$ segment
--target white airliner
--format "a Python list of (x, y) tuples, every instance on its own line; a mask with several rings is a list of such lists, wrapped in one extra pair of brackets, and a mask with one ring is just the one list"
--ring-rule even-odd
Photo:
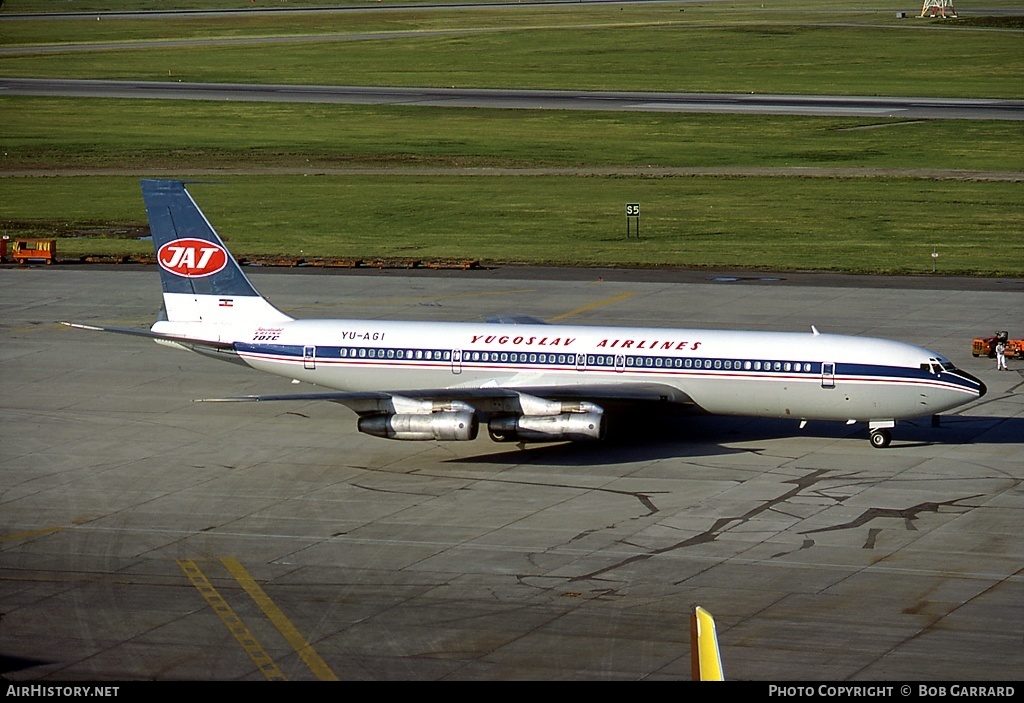
[(180, 180), (142, 180), (142, 187), (162, 282), (166, 320), (157, 321), (149, 331), (75, 324), (70, 326), (145, 336), (163, 343), (332, 390), (319, 393), (245, 397), (219, 400), (327, 400), (344, 404), (359, 414), (358, 429), (373, 436), (403, 440), (473, 440), (482, 421), (494, 441), (531, 442), (602, 439), (606, 429), (605, 407), (628, 405), (656, 414), (680, 409), (714, 414), (827, 421), (866, 422), (872, 446), (887, 447), (897, 420), (938, 414), (983, 396), (986, 385), (933, 351), (894, 341), (817, 333), (790, 333), (551, 325), (514, 319), (502, 324), (293, 319), (271, 305), (253, 287)]

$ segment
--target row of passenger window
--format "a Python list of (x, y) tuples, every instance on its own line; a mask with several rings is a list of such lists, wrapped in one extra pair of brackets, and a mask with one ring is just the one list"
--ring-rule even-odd
[[(662, 368), (728, 370), (804, 373), (811, 373), (821, 367), (809, 362), (775, 361), (771, 360), (745, 360), (640, 356), (586, 355), (585, 362), (574, 354), (557, 353), (465, 351), (461, 354), (463, 363), (515, 363), (580, 366), (620, 368)], [(339, 349), (340, 358), (355, 358), (438, 361), (452, 361), (452, 350), (386, 349), (356, 347)]]
[[(449, 361), (453, 358), (451, 350), (390, 349), (361, 348), (340, 348), (339, 357), (344, 358), (396, 359), (403, 360), (424, 360)], [(318, 351), (318, 356), (324, 353)]]
[(755, 360), (703, 359), (660, 357), (626, 357), (625, 366), (662, 367), (672, 368), (730, 370), (787, 372), (800, 373), (811, 373), (814, 367), (810, 362), (802, 362)]

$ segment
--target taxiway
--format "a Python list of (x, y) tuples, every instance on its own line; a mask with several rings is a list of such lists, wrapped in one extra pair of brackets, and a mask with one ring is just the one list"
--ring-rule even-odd
[(642, 281), (516, 279), (484, 271), (439, 276), (255, 274), (256, 286), (291, 315), (396, 319), (470, 320), (501, 310), (588, 323), (825, 330), (903, 339), (944, 353), (989, 384), (989, 395), (933, 428), (927, 420), (898, 425), (891, 449), (874, 450), (859, 427), (706, 417), (640, 424), (605, 444), (514, 447), (489, 443), (398, 443), (358, 434), (352, 413), (334, 404), (195, 404), (201, 397), (295, 390), (282, 380), (135, 339), (61, 328), (56, 319), (148, 326), (160, 307), (159, 282), (153, 269), (114, 271), (41, 267), (0, 270), (0, 603), (0, 658), (7, 680), (288, 679), (686, 679), (689, 675), (688, 611), (696, 603), (716, 614), (727, 677), (764, 680), (1013, 679), (1021, 672), (1024, 595), (1021, 489), (1024, 424), (1020, 374), (968, 354), (973, 334), (1021, 324), (1019, 282), (1006, 282), (1015, 292), (780, 284), (766, 280)]

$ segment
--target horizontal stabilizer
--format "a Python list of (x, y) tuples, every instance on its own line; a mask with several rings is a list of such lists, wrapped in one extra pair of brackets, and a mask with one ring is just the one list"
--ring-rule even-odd
[(155, 340), (176, 343), (184, 345), (201, 347), (223, 351), (234, 351), (234, 343), (193, 338), (177, 335), (162, 334), (147, 330), (91, 325), (61, 321), (60, 324), (77, 329), (106, 332), (150, 338)]

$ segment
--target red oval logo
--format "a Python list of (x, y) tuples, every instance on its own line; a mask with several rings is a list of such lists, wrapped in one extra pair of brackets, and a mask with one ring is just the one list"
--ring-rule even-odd
[(194, 278), (209, 276), (215, 274), (224, 269), (228, 262), (228, 254), (224, 248), (215, 243), (204, 240), (192, 238), (184, 238), (172, 241), (161, 246), (157, 254), (158, 263), (164, 269), (174, 274), (185, 277)]

